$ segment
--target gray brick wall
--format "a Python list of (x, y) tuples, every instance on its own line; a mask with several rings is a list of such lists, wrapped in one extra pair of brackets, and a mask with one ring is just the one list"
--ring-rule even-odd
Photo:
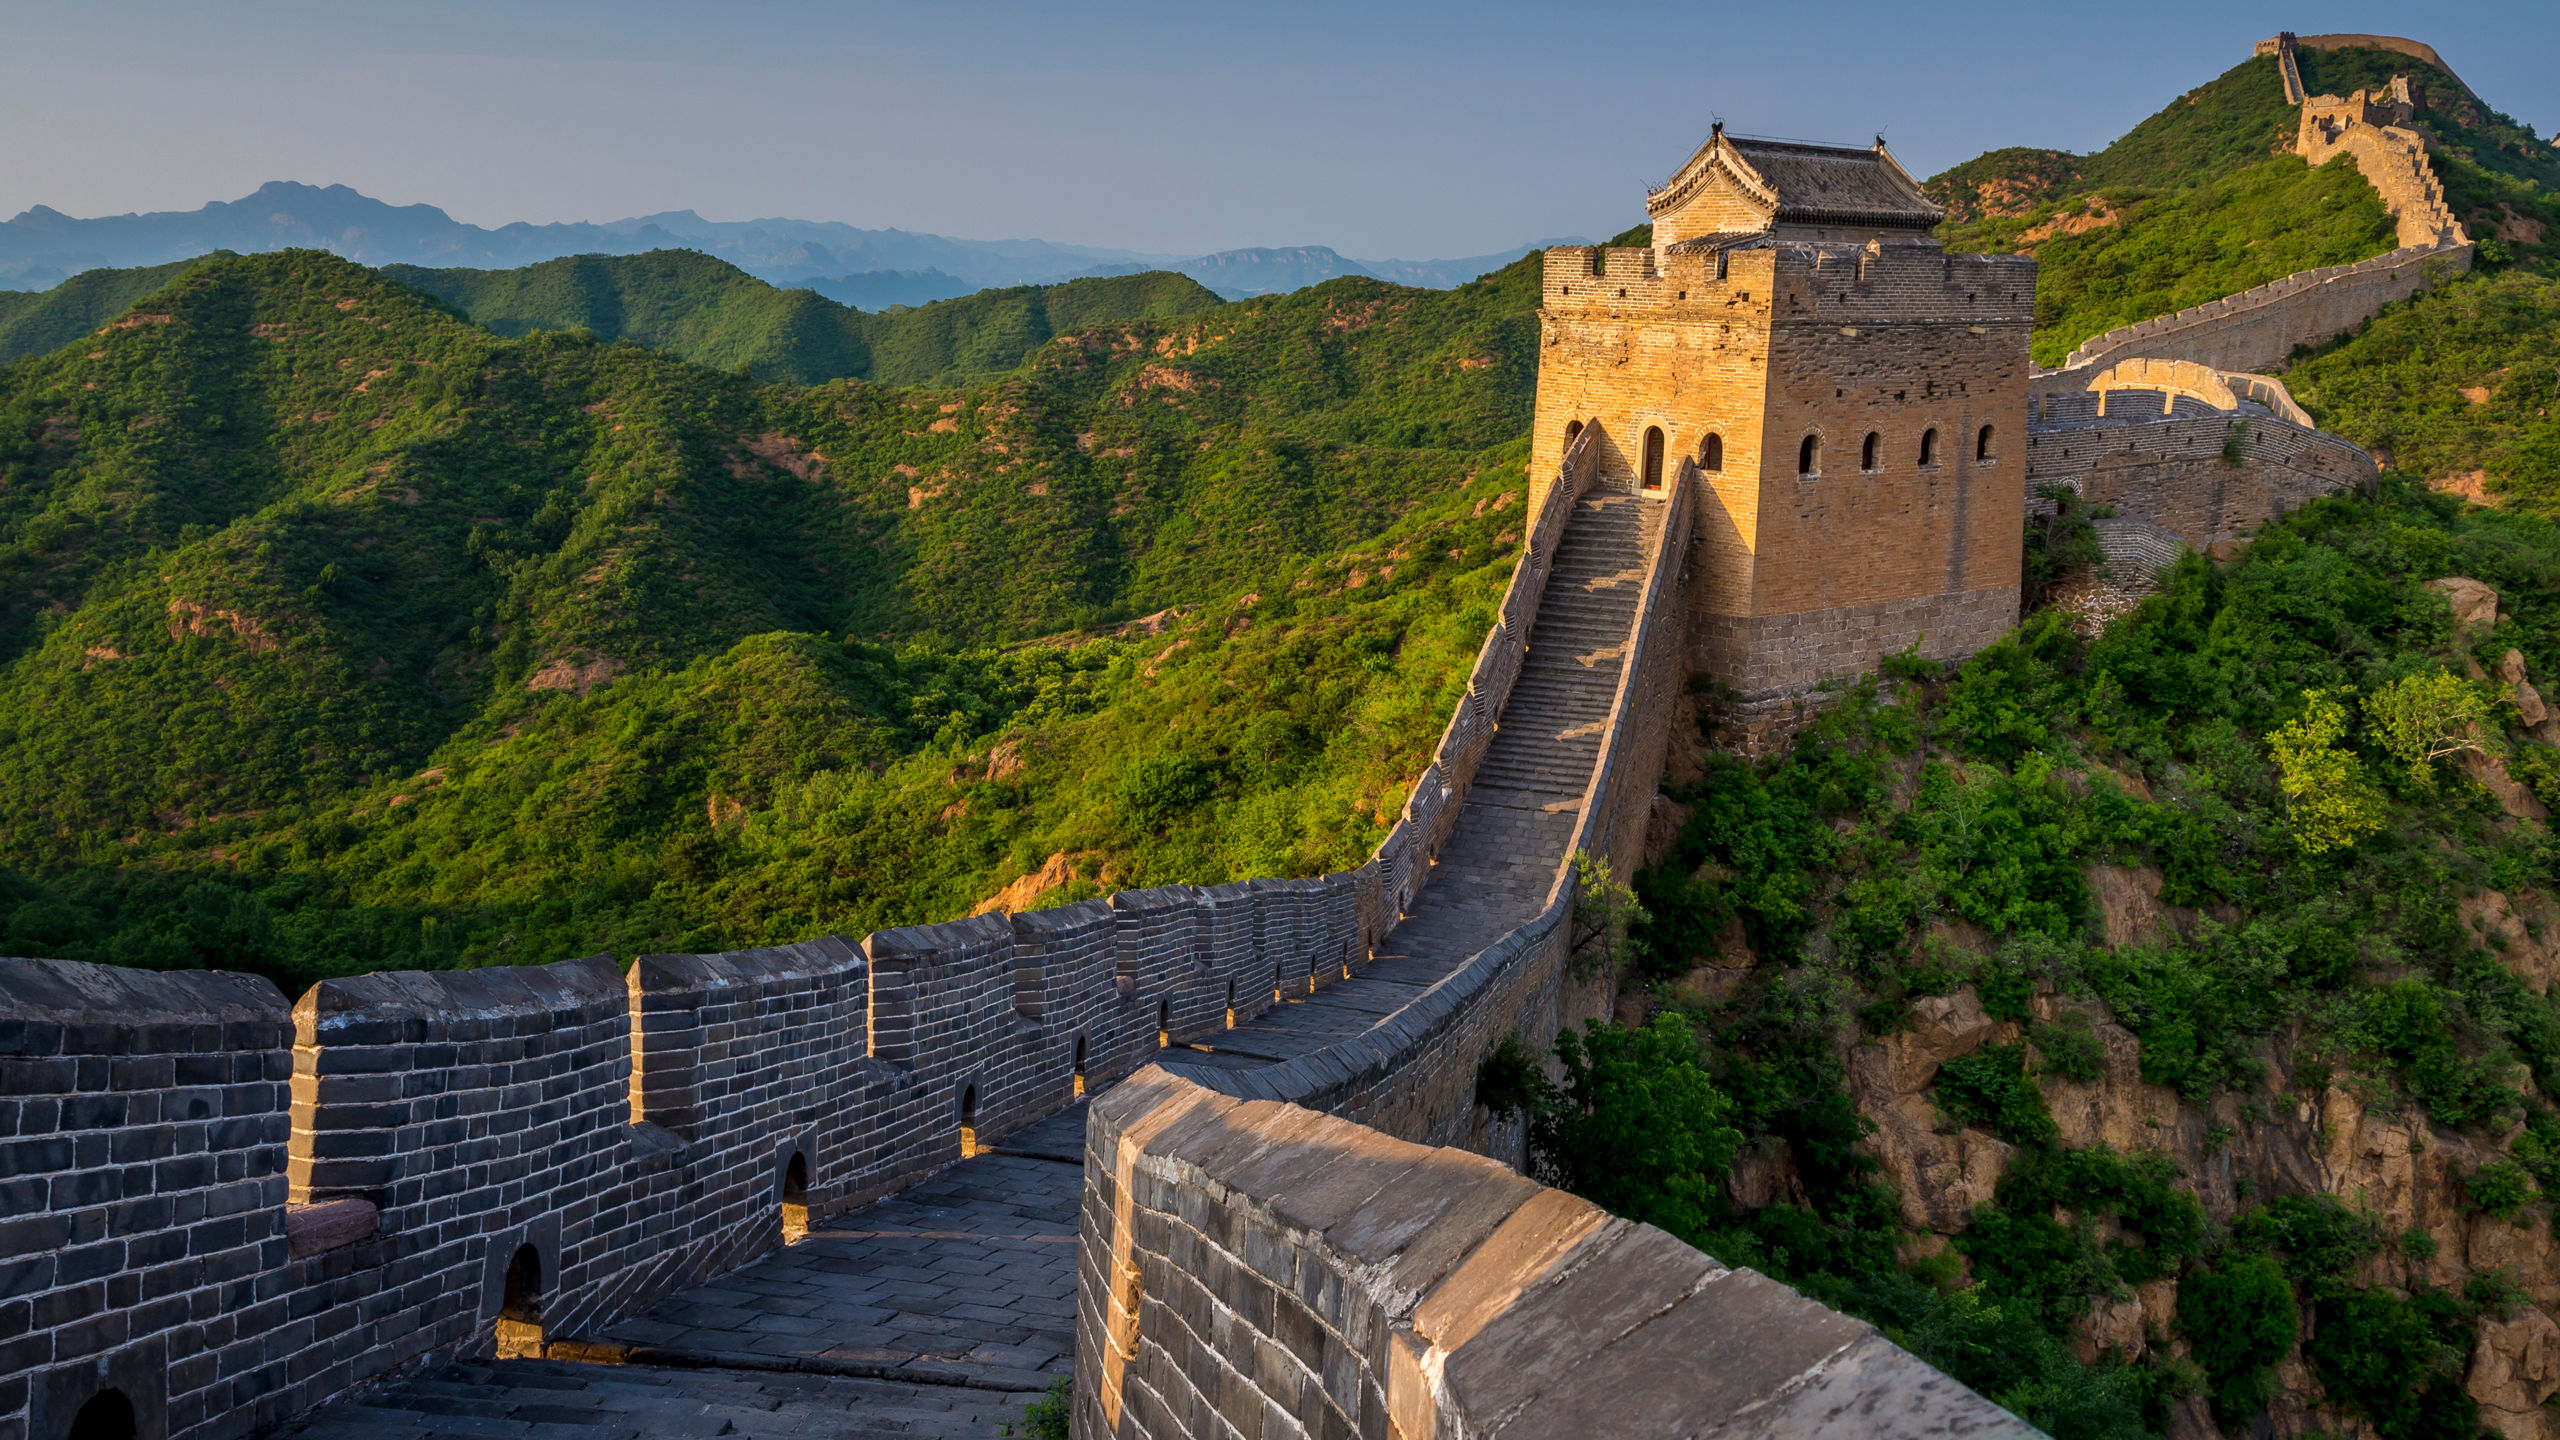
[(983, 1142), (1071, 1103), (1079, 1064), (1096, 1089), (1159, 1054), (1161, 1016), (1175, 1044), (1216, 1034), (1271, 1005), (1274, 974), (1293, 987), (1327, 983), (1367, 953), (1362, 893), (1382, 894), (1372, 873), (1158, 889), (1064, 907), (722, 955), (643, 955), (625, 971), (608, 956), (512, 970), (370, 974), (322, 982), (292, 1005), (264, 979), (220, 974), (160, 975), (64, 961), (0, 960), (0, 1440), (58, 1440), (81, 1401), (107, 1382), (129, 1392), (150, 1433), (191, 1438), (247, 1435), (401, 1366), (493, 1354), (510, 1261), (531, 1246), (545, 1339), (574, 1338), (780, 1245), (783, 1177), (798, 1156), (813, 1216), (872, 1200), (960, 1158), (964, 1119)]
[(1218, 1094), (1155, 1068), (1097, 1101), (1089, 1121), (1080, 1244), (1074, 1433), (1083, 1440), (1225, 1440), (1228, 1436), (1463, 1439), (1486, 1434), (2033, 1437), (2037, 1432), (1858, 1323), (1746, 1269), (1735, 1270), (1663, 1233), (1531, 1182), (1476, 1154), (1408, 1143), (1336, 1117)]

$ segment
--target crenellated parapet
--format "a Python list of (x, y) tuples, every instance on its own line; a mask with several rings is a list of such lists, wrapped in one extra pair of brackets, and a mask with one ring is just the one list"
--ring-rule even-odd
[(0, 1435), (53, 1437), (100, 1384), (114, 1385), (169, 1437), (248, 1435), (396, 1368), (594, 1330), (782, 1244), (787, 1209), (817, 1217), (888, 1193), (1178, 1047), (1343, 976), (1365, 957), (1379, 880), (1368, 874), (1147, 889), (1068, 906), (749, 951), (449, 972), (383, 972), (322, 981), (292, 1005), (263, 978), (218, 974), (163, 975), (75, 962), (0, 958), (0, 1276), (24, 1323), (0, 1345)]

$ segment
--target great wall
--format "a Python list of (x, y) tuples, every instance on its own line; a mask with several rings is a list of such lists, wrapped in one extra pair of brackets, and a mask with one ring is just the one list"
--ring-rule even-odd
[(2288, 32), (2258, 45), (2256, 54), (2276, 56), (2287, 102), (2301, 107), (2293, 150), (2314, 167), (2341, 153), (2349, 154), (2397, 224), (2399, 249), (2361, 262), (2299, 272), (2235, 295), (2103, 333), (2081, 343), (2064, 362), (2063, 373), (2083, 373), (2134, 357), (2188, 360), (2230, 371), (2255, 371), (2281, 365), (2297, 347), (2315, 345), (2349, 331), (2382, 307), (2471, 268), (2475, 246), (2445, 202), (2441, 186), (2426, 161), (2426, 137), (2409, 126), (2414, 103), (2408, 79), (2400, 78), (2386, 95), (2308, 96), (2299, 74), (2296, 49), (2359, 45), (2412, 55), (2451, 76), (2431, 48), (2415, 42), (2360, 35), (2298, 37)]
[[(2115, 508), (2108, 549), (2129, 570), (2230, 542), (2303, 499), (2373, 481), (2371, 458), (2320, 431), (2263, 368), (2469, 261), (2462, 234), (2094, 339), (2060, 372), (2025, 364), (2032, 262), (1940, 255), (1891, 157), (1715, 137), (1660, 199), (1660, 248), (1550, 251), (1532, 526), (1465, 693), (1387, 840), (1353, 873), (1123, 892), (1102, 900), (754, 951), (325, 980), (292, 1003), (263, 978), (0, 959), (0, 1439), (499, 1434), (680, 1416), (703, 1434), (870, 1425), (980, 1435), (1068, 1373), (1077, 1436), (2032, 1435), (2030, 1429), (1850, 1318), (1522, 1176), (1525, 1135), (1476, 1103), (1477, 1064), (1508, 1033), (1543, 1046), (1564, 1026), (1610, 1013), (1614, 976), (1576, 964), (1577, 855), (1632, 870), (1691, 675), (1724, 673), (1758, 686), (1745, 749), (1780, 738), (1812, 686), (1929, 634), (1952, 657), (2015, 621), (2018, 526), (2037, 485), (2063, 483)], [(1796, 525), (1879, 575), (1873, 592), (1778, 586)], [(1923, 490), (1876, 511), (1883, 532), (1927, 536), (1899, 570), (1831, 529), (1881, 479)], [(1815, 171), (1867, 187), (1865, 205), (1792, 201)], [(2409, 158), (2333, 136), (2368, 168)]]

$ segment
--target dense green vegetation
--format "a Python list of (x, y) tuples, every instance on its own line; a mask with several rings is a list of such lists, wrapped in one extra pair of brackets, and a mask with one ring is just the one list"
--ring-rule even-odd
[[(2463, 647), (2428, 580), (2454, 573), (2485, 579), (2506, 597), (2496, 630), (2468, 647), (2491, 660), (2516, 648), (2537, 675), (2560, 673), (2560, 530), (2540, 519), (2468, 509), (2395, 478), (2382, 501), (2324, 500), (2274, 526), (2227, 572), (2190, 557), (2135, 614), (2088, 641), (2047, 615), (1953, 671), (1897, 661), (1898, 685), (1850, 693), (1791, 753), (1757, 767), (1726, 758), (1680, 799), (1693, 808), (1668, 859), (1638, 877), (1643, 958), (1659, 986), (1650, 1028), (1577, 1037), (1560, 1056), (1567, 1080), (1531, 1101), (1540, 1160), (1556, 1179), (1879, 1321), (1930, 1358), (2060, 1436), (2158, 1433), (2170, 1398), (2199, 1386), (2234, 1428), (2265, 1407), (2300, 1306), (2313, 1318), (2304, 1356), (2328, 1394), (2393, 1437), (2472, 1433), (2458, 1368), (2477, 1317), (2510, 1301), (2494, 1274), (2457, 1293), (2373, 1288), (2357, 1267), (2385, 1246), (2369, 1221), (2324, 1199), (2253, 1200), (2229, 1227), (2207, 1223), (2172, 1156), (2069, 1146), (2046, 1105), (2050, 1085), (2098, 1078), (2092, 1010), (2133, 1032), (2143, 1078), (2198, 1104), (2239, 1098), (2238, 1144), (2335, 1080), (2496, 1147), (2512, 1133), (2517, 1161), (2481, 1167), (2473, 1203), (2517, 1214), (2560, 1174), (2560, 1007), (2527, 988), (2455, 909), (2463, 894), (2560, 887), (2560, 850), (2540, 823), (2516, 824), (2450, 759), (2412, 766), (2391, 705), (2348, 707), (2343, 745), (2382, 800), (2381, 826), (2351, 845), (2312, 845), (2268, 743), (2322, 694), (2376, 696), (2460, 669)], [(1946, 1063), (1934, 1083), (1939, 1113), (2019, 1146), (1991, 1201), (1940, 1257), (1913, 1261), (1890, 1191), (1856, 1145), (1867, 1126), (1849, 1100), (1847, 1030), (1866, 1044), (1909, 1025), (1913, 1000), (1966, 986), (2021, 1034)], [(2153, 1278), (2183, 1275), (2177, 1325), (2196, 1342), (2188, 1361), (2081, 1364), (2064, 1340), (2090, 1306)], [(2192, 908), (2181, 937), (2109, 948), (2084, 871), (2090, 865), (2154, 866), (2163, 903)], [(1805, 1201), (1741, 1210), (1716, 1183), (1727, 1156), (1780, 1141), (1789, 1150)], [(1715, 1003), (1691, 975), (1735, 927), (1762, 963), (1739, 994)], [(2485, 742), (2543, 785), (2560, 771), (2502, 703)]]
[[(1383, 833), (1462, 684), (1515, 555), (1537, 342), (1535, 257), (1448, 293), (1354, 279), (1228, 306), (1176, 276), (1087, 281), (867, 316), (676, 252), (500, 271), (365, 271), (316, 253), (217, 257), (1, 303), (0, 494), (0, 950), (276, 976), (739, 946), (960, 915), (1018, 881), (1015, 901), (1353, 865)], [(2560, 490), (2560, 298), (2537, 243), (2517, 237), (2456, 282), (2300, 362), (2289, 379), (2325, 423), (2432, 479), (2479, 470), (2508, 511), (2465, 510), (2395, 474), (2381, 499), (2323, 501), (2272, 529), (2227, 570), (2190, 558), (2140, 612), (2089, 638), (2044, 615), (1955, 671), (1900, 658), (1773, 761), (1714, 760), (1667, 860), (1634, 878), (1650, 1022), (1497, 1053), (1479, 1093), (1525, 1112), (1542, 1175), (1857, 1313), (2065, 1440), (2161, 1432), (2182, 1396), (2236, 1430), (2275, 1399), (2275, 1365), (2297, 1353), (2327, 1395), (2393, 1438), (2472, 1433), (2457, 1363), (2510, 1282), (2376, 1284), (2424, 1246), (2332, 1201), (2245, 1192), (2224, 1221), (2195, 1198), (2200, 1156), (2090, 1144), (2051, 1097), (2101, 1078), (2129, 1032), (2143, 1080), (2241, 1117), (2210, 1143), (2241, 1147), (2329, 1084), (2502, 1153), (2463, 1181), (2475, 1209), (2543, 1225), (2560, 1167), (2560, 1018), (2462, 918), (2461, 896), (2560, 887), (2560, 850), (2429, 748), (2427, 696), (2481, 703), (2515, 775), (2560, 804), (2560, 758), (2468, 680), (2434, 577), (2476, 575), (2506, 598), (2473, 658), (2560, 675)], [(1973, 247), (2038, 247), (2040, 360), (2095, 331), (2389, 243), (2360, 178), (2271, 153), (2293, 122), (2257, 60), (2174, 104), (2098, 157), (2002, 151), (1932, 182), (1976, 197), (1950, 234)], [(1871, 1147), (1851, 1062), (1914, 1028), (1914, 1001), (1966, 989), (2011, 1030), (1941, 1066), (1927, 1095), (1940, 1116), (2015, 1146), (1990, 1198), (1954, 1238), (1916, 1235)], [(2469, 215), (2552, 219), (2548, 150), (2451, 88), (2431, 90), (2448, 190)], [(2075, 1358), (2075, 1326), (2172, 1277), (2179, 1356)], [(2091, 866), (2147, 866), (2182, 925), (2144, 944), (2103, 944)], [(2084, 517), (2071, 507), (2029, 537), (2031, 586), (2090, 558)], [(2310, 57), (2315, 90), (2375, 83), (2408, 62), (2341, 51)], [(1783, 1174), (1777, 1204), (1740, 1205), (1727, 1173)], [(1737, 989), (1699, 962), (1740, 948), (1756, 963)]]
[(2545, 514), (2560, 514), (2560, 309), (2560, 284), (2546, 264), (2483, 273), (2390, 308), (2356, 333), (2295, 364), (2285, 377), (2291, 389), (2324, 426), (2392, 458), (2393, 463), (2438, 482), (2469, 476), (2495, 498)]
[(1314, 870), (1355, 861), (1382, 831), (1446, 717), (1517, 545), (1537, 262), (1446, 293), (1354, 280), (1184, 319), (1099, 327), (1045, 346), (1005, 380), (957, 390), (770, 386), (576, 333), (500, 339), (416, 291), (321, 254), (200, 261), (103, 336), (0, 371), (0, 862), (17, 870), (0, 924), (15, 951), (264, 969), (290, 981), (349, 967), (545, 959), (603, 948), (703, 947), (950, 916), (1058, 855), (1088, 884)]
[(49, 290), (40, 292), (0, 290), (0, 362), (51, 351), (89, 334), (123, 315), (138, 301), (165, 286), (196, 261), (181, 261), (159, 266), (127, 269), (101, 269), (84, 272)]
[(1963, 226), (1984, 217), (2021, 216), (2049, 203), (2103, 190), (2165, 191), (2205, 185), (2263, 161), (2292, 140), (2298, 112), (2284, 101), (2273, 58), (2254, 57), (2174, 101), (2103, 150), (2087, 156), (2017, 146), (1991, 151), (1930, 178), (1926, 186), (1933, 199), (1948, 208), (1951, 225)]
[(802, 385), (854, 377), (892, 385), (950, 385), (982, 380), (1008, 372), (1057, 335), (1100, 325), (1173, 319), (1218, 307), (1219, 297), (1182, 274), (1159, 272), (992, 290), (877, 315), (852, 309), (806, 289), (779, 289), (719, 259), (695, 251), (668, 250), (628, 256), (580, 255), (509, 270), (430, 269), (394, 264), (381, 273), (450, 303), (474, 322), (510, 338), (542, 331), (583, 331), (605, 341), (628, 339), (709, 366)]
[[(1931, 178), (1927, 188), (1951, 213), (1942, 234), (1954, 250), (2031, 250), (2040, 260), (2034, 359), (2052, 366), (2087, 337), (2308, 269), (2383, 254), (2397, 244), (2392, 223), (2349, 159), (2334, 159), (2316, 173), (2280, 154), (2293, 140), (2297, 111), (2283, 102), (2272, 59), (2257, 57), (2182, 98), (2093, 156), (2014, 148), (1992, 152)], [(2315, 95), (2383, 88), (2396, 75), (2411, 75), (2424, 102), (2418, 120), (2437, 141), (2431, 160), (2451, 205), (2476, 237), (2493, 242), (2483, 253), (2489, 265), (2540, 258), (2548, 225), (2560, 222), (2560, 155), (2524, 127), (2484, 106), (2442, 73), (2389, 51), (2303, 51), (2304, 79)]]
[(2092, 194), (2075, 204), (2039, 208), (2040, 219), (1986, 219), (1969, 228), (1964, 247), (1992, 250), (2023, 248), (2016, 242), (2039, 227), (2051, 232), (2077, 221), (2104, 221), (2077, 234), (2059, 233), (2032, 246), (2039, 260), (2033, 357), (2038, 364), (2059, 366), (2075, 344), (2107, 330), (2211, 301), (2305, 269), (2355, 262), (2396, 248), (2395, 227), (2380, 199), (2350, 158), (2341, 155), (2315, 170), (2292, 156), (2265, 160), (2205, 185), (2157, 195)]

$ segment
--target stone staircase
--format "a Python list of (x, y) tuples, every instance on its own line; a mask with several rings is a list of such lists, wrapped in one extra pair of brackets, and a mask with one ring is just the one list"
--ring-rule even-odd
[(1369, 1030), (1541, 910), (1579, 824), (1582, 801), (1596, 768), (1652, 555), (1660, 542), (1668, 501), (1595, 491), (1577, 502), (1557, 549), (1531, 628), (1522, 665), (1456, 822), (1408, 910), (1357, 972), (1168, 1054), (1164, 1064), (1179, 1073), (1256, 1068), (1287, 1062)]
[(1497, 734), (1475, 777), (1472, 795), (1492, 803), (1530, 807), (1581, 799), (1597, 760), (1642, 587), (1646, 564), (1658, 539), (1666, 505), (1624, 494), (1594, 495), (1580, 501), (1565, 533), (1531, 630), (1524, 663), (1500, 717)]

